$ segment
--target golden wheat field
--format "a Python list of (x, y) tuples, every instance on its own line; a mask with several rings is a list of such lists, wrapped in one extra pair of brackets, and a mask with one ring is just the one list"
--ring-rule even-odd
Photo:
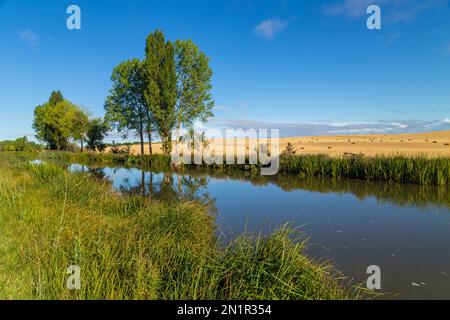
[[(326, 154), (332, 156), (340, 156), (350, 154), (362, 154), (366, 156), (384, 155), (388, 156), (401, 154), (410, 156), (423, 155), (433, 157), (446, 156), (450, 156), (450, 131), (436, 131), (425, 133), (399, 134), (344, 135), (332, 136), (316, 136), (280, 138), (280, 151), (283, 151), (288, 143), (292, 144), (297, 154)], [(157, 154), (162, 153), (161, 144), (156, 142), (153, 146), (153, 152)], [(135, 144), (131, 146), (131, 154), (140, 154), (140, 145)], [(148, 144), (145, 147), (145, 154), (149, 153)], [(108, 147), (105, 152), (109, 152), (112, 148)]]

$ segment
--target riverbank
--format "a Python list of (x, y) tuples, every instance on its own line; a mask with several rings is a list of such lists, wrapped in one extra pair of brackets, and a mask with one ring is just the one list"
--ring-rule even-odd
[[(269, 237), (242, 235), (226, 246), (219, 245), (214, 230), (214, 218), (209, 214), (206, 207), (196, 202), (167, 203), (154, 201), (149, 198), (121, 195), (114, 192), (108, 182), (97, 180), (86, 174), (69, 173), (59, 166), (47, 163), (38, 165), (29, 164), (26, 155), (22, 155), (22, 160), (10, 154), (0, 154), (0, 161), (0, 251), (2, 258), (0, 269), (0, 297), (6, 299), (347, 299), (359, 297), (357, 293), (343, 288), (331, 266), (312, 262), (303, 253), (305, 243), (297, 238), (296, 231), (288, 227), (283, 227)], [(70, 264), (81, 267), (81, 290), (70, 291), (66, 288), (67, 268)]]
[[(356, 156), (330, 157), (326, 155), (281, 155), (280, 160), (280, 166), (279, 173), (300, 177), (329, 177), (341, 179), (358, 179), (372, 181), (384, 181), (396, 183), (410, 183), (422, 185), (433, 185), (446, 186), (450, 185), (450, 157), (434, 158), (428, 158), (423, 156), (409, 157), (403, 156), (387, 157), (383, 156), (373, 157)], [(120, 155), (97, 153), (43, 152), (34, 156), (44, 160), (59, 161), (68, 163), (73, 162), (82, 164), (139, 166), (154, 170), (166, 170), (171, 168), (171, 161), (169, 156), (159, 155), (148, 156)], [(261, 170), (258, 166), (242, 165), (215, 165), (208, 168), (220, 172), (237, 170), (257, 173)], [(186, 165), (183, 168), (197, 167)]]

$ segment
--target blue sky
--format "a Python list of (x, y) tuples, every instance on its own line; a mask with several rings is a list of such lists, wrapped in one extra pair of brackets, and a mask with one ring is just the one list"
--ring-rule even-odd
[[(216, 117), (208, 124), (215, 127), (260, 128), (280, 128), (283, 135), (308, 135), (369, 132), (386, 133), (450, 129), (450, 0), (334, 0), (330, 1), (308, 0), (198, 0), (194, 1), (104, 0), (40, 0), (0, 0), (0, 140), (24, 135), (33, 136), (32, 117), (35, 106), (46, 101), (51, 91), (58, 88), (71, 101), (87, 108), (96, 116), (102, 116), (104, 101), (110, 87), (110, 78), (113, 67), (125, 59), (143, 56), (146, 36), (157, 28), (163, 30), (170, 40), (192, 38), (212, 60), (214, 95), (216, 103)], [(66, 27), (66, 8), (73, 3), (79, 5), (82, 13), (82, 30), (69, 31)], [(382, 11), (382, 30), (369, 30), (366, 26), (368, 4), (379, 4)]]

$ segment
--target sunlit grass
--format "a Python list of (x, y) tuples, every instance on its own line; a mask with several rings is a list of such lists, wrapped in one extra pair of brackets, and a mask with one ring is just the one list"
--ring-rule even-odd
[(427, 158), (422, 156), (414, 157), (397, 156), (387, 157), (382, 156), (374, 157), (353, 156), (347, 157), (310, 156), (303, 155), (301, 156), (291, 156), (281, 157), (280, 166), (280, 172), (287, 174), (296, 175), (304, 177), (322, 177), (345, 178), (392, 182), (401, 183), (411, 183), (427, 185), (438, 185), (442, 186), (450, 184), (450, 158)]

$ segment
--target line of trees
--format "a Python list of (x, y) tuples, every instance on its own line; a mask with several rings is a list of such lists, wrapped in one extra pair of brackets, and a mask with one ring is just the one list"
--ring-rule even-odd
[(210, 59), (190, 40), (166, 41), (164, 33), (158, 30), (148, 36), (146, 43), (144, 60), (134, 59), (122, 62), (114, 70), (111, 78), (113, 85), (105, 104), (106, 115), (105, 117), (112, 127), (125, 136), (129, 132), (134, 132), (140, 139), (141, 151), (144, 155), (144, 145), (147, 138), (150, 154), (152, 154), (152, 140), (154, 132), (161, 138), (163, 151), (166, 155), (172, 151), (172, 134), (176, 128), (176, 137), (178, 141), (181, 127), (191, 128), (196, 120), (204, 122), (213, 115), (214, 102), (211, 93), (212, 87), (211, 83), (212, 71), (209, 65)]
[(85, 141), (89, 149), (94, 150), (104, 150), (103, 140), (109, 129), (108, 124), (101, 119), (90, 119), (88, 112), (65, 99), (60, 91), (53, 91), (47, 103), (35, 107), (33, 127), (36, 133), (36, 137), (47, 145), (47, 148), (51, 150), (73, 150), (74, 146), (71, 142), (80, 142), (81, 152), (83, 152)]
[(104, 119), (90, 119), (88, 112), (65, 99), (60, 91), (54, 91), (47, 102), (35, 108), (33, 127), (39, 140), (44, 142), (50, 150), (71, 150), (74, 142), (79, 143), (82, 153), (85, 141), (90, 150), (103, 150), (105, 146), (103, 140), (110, 129), (114, 129), (126, 139), (129, 132), (140, 138), (141, 154), (144, 154), (145, 142), (148, 142), (149, 153), (153, 154), (152, 143), (156, 135), (161, 139), (163, 152), (168, 155), (172, 149), (172, 133), (176, 131), (176, 141), (179, 141), (181, 128), (191, 129), (196, 121), (204, 122), (213, 115), (214, 102), (211, 93), (212, 87), (211, 83), (212, 71), (209, 65), (210, 59), (190, 40), (167, 41), (163, 32), (156, 30), (147, 37), (145, 49), (145, 58), (141, 60), (136, 58), (124, 61), (114, 68), (111, 78), (112, 86), (105, 102), (104, 108), (106, 112)]
[(0, 141), (0, 151), (21, 152), (28, 152), (39, 151), (43, 148), (38, 144), (33, 142), (28, 141), (28, 138), (25, 136), (12, 141)]

